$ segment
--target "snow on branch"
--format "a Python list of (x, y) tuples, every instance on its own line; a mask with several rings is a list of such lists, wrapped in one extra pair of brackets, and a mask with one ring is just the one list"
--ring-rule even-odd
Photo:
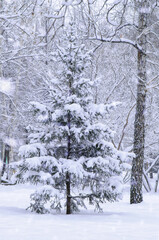
[(129, 39), (123, 38), (114, 38), (110, 37), (112, 38), (107, 37), (109, 38), (97, 37), (91, 37), (93, 38), (89, 38), (89, 40), (95, 40), (103, 42), (118, 43), (127, 44), (132, 46), (138, 50), (142, 51), (142, 49), (140, 45), (136, 42)]

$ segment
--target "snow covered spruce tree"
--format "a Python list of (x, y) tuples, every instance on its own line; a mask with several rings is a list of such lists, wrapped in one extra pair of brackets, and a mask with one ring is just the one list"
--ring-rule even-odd
[(78, 211), (79, 206), (85, 207), (84, 200), (87, 199), (89, 203), (95, 205), (96, 210), (101, 210), (100, 203), (117, 200), (121, 193), (121, 165), (122, 160), (129, 159), (131, 156), (116, 150), (111, 142), (113, 136), (113, 132), (103, 121), (109, 111), (114, 105), (93, 104), (92, 87), (93, 83), (86, 76), (86, 71), (88, 75), (91, 54), (86, 49), (84, 45), (78, 40), (74, 24), (70, 23), (62, 43), (64, 47), (58, 46), (58, 53), (56, 57), (59, 62), (58, 78), (50, 83), (50, 104), (46, 106), (37, 102), (32, 102), (31, 104), (37, 116), (39, 126), (35, 128), (29, 127), (30, 132), (28, 145), (20, 147), (20, 155), (23, 159), (16, 164), (18, 168), (16, 175), (20, 182), (40, 183), (44, 186), (31, 195), (31, 201), (30, 210), (39, 213), (45, 213), (53, 209), (60, 210), (66, 207), (66, 213), (70, 214), (75, 211)]

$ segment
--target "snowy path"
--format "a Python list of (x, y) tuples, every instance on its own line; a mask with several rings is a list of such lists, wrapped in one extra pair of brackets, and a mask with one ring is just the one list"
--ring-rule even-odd
[(0, 186), (0, 240), (159, 240), (159, 194), (144, 195), (144, 202), (138, 205), (129, 205), (128, 195), (120, 202), (105, 205), (105, 212), (102, 214), (95, 214), (92, 212), (86, 212), (79, 214), (67, 216), (62, 214), (60, 215), (39, 215), (31, 213), (25, 210), (29, 203), (29, 195), (31, 191), (29, 187), (21, 186)]

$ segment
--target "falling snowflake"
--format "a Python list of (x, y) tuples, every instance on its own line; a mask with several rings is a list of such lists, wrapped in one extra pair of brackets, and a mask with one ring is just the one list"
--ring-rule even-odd
[(12, 95), (14, 91), (14, 88), (13, 84), (9, 78), (9, 80), (7, 79), (0, 79), (0, 92), (1, 92), (8, 95)]

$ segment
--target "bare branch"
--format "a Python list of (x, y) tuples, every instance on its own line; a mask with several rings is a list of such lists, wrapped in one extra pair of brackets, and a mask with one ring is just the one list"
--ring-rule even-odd
[(121, 138), (119, 142), (117, 150), (118, 149), (119, 150), (121, 146), (121, 144), (125, 135), (125, 130), (128, 124), (130, 115), (132, 111), (136, 105), (136, 103), (134, 103), (132, 107), (130, 109), (127, 116), (126, 121), (123, 127)]
[(137, 50), (142, 52), (142, 49), (138, 43), (130, 40), (128, 39), (122, 38), (118, 38), (116, 39), (111, 37), (111, 38), (94, 37), (93, 37), (88, 39), (90, 40), (94, 40), (103, 42), (118, 43), (127, 44), (132, 46), (137, 49)]
[(122, 77), (124, 78), (119, 81), (120, 82), (115, 83), (115, 84), (111, 91), (107, 97), (105, 101), (106, 102), (107, 102), (114, 91), (125, 79), (125, 77)]

